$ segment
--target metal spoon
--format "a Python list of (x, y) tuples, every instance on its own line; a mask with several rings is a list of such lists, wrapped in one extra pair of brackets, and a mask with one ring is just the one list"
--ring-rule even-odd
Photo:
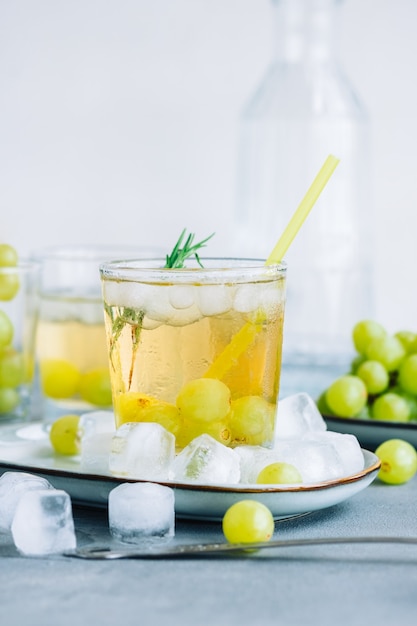
[(207, 556), (213, 555), (242, 554), (264, 549), (321, 545), (348, 544), (406, 544), (417, 545), (417, 537), (383, 536), (361, 537), (336, 537), (282, 540), (275, 540), (261, 543), (241, 544), (215, 543), (174, 545), (161, 548), (142, 548), (116, 549), (109, 547), (82, 547), (70, 552), (66, 552), (65, 556), (91, 560), (134, 559), (152, 559)]

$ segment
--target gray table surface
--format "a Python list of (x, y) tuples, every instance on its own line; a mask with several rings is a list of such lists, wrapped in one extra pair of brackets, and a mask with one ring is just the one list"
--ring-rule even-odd
[[(202, 557), (187, 559), (100, 561), (83, 561), (66, 557), (32, 558), (19, 556), (6, 534), (0, 535), (0, 622), (2, 626), (28, 625), (121, 624), (125, 625), (170, 624), (192, 625), (201, 624), (232, 625), (236, 624), (337, 625), (392, 623), (404, 626), (417, 623), (417, 546), (391, 545), (348, 545), (289, 548), (236, 557)], [(327, 536), (394, 535), (417, 536), (417, 476), (407, 484), (394, 487), (385, 485), (377, 479), (368, 488), (342, 503), (301, 518), (276, 522), (275, 536), (281, 538)], [(78, 544), (107, 543), (109, 536), (106, 510), (73, 507)], [(220, 524), (177, 520), (175, 542), (223, 541)]]

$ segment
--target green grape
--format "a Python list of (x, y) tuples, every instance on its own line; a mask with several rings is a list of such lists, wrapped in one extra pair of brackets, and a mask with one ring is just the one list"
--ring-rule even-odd
[(190, 381), (183, 386), (178, 395), (176, 402), (178, 408), (183, 419), (192, 421), (209, 422), (215, 422), (223, 420), (229, 412), (230, 408), (230, 390), (224, 383), (217, 379), (205, 378), (201, 378)]
[(366, 405), (368, 396), (365, 384), (360, 377), (350, 375), (346, 375), (339, 378), (330, 385), (326, 392), (326, 401), (331, 410), (334, 415), (342, 417), (354, 417), (360, 413)]
[(377, 397), (373, 403), (371, 412), (374, 419), (385, 421), (404, 422), (409, 421), (410, 415), (410, 408), (406, 400), (398, 394), (390, 392), (387, 392), (382, 395)]
[(355, 419), (366, 420), (372, 419), (371, 418), (371, 411), (369, 403), (369, 399), (368, 398), (368, 402), (363, 408), (356, 416), (355, 414)]
[(416, 335), (415, 339), (411, 345), (409, 346), (408, 350), (408, 354), (413, 354), (417, 353), (417, 332)]
[(16, 251), (13, 247), (8, 244), (0, 244), (0, 267), (13, 267), (17, 265), (18, 261), (18, 256)]
[(382, 363), (389, 373), (398, 369), (401, 362), (405, 356), (406, 352), (400, 340), (393, 336), (386, 335), (386, 336), (372, 340), (366, 347), (366, 355), (368, 360), (374, 360)]
[(67, 361), (55, 359), (41, 361), (40, 366), (42, 388), (45, 395), (51, 398), (57, 399), (72, 398), (78, 391), (80, 376), (80, 372), (74, 365)]
[(417, 397), (405, 391), (398, 385), (392, 387), (390, 387), (389, 391), (398, 395), (403, 398), (406, 402), (409, 408), (409, 421), (417, 421)]
[(119, 426), (124, 423), (130, 422), (141, 421), (141, 415), (143, 410), (151, 406), (158, 405), (159, 401), (154, 397), (138, 392), (127, 392), (117, 394), (114, 400), (114, 406), (119, 422)]
[(176, 436), (177, 436), (181, 426), (181, 420), (178, 408), (172, 404), (158, 400), (156, 403), (143, 408), (138, 414), (138, 421), (147, 422), (154, 422), (159, 424)]
[(263, 504), (255, 500), (241, 500), (230, 506), (224, 515), (222, 522), (222, 529), (227, 541), (232, 544), (239, 543), (243, 543), (266, 542), (270, 540), (274, 532), (274, 520), (271, 511)]
[(415, 449), (409, 442), (399, 439), (391, 439), (384, 442), (378, 446), (375, 452), (381, 462), (381, 468), (377, 476), (384, 482), (390, 484), (402, 484), (410, 480), (417, 473), (417, 454)]
[(295, 466), (291, 464), (283, 462), (275, 462), (263, 468), (258, 475), (256, 481), (257, 484), (290, 484), (301, 483), (303, 482), (301, 474)]
[(79, 384), (79, 392), (82, 399), (94, 405), (104, 407), (112, 406), (112, 395), (109, 370), (105, 367), (89, 371), (81, 376)]
[(9, 301), (13, 299), (19, 291), (20, 285), (19, 277), (14, 273), (7, 271), (2, 271), (2, 268), (0, 268), (0, 301)]
[(368, 360), (363, 362), (358, 368), (356, 375), (363, 380), (366, 386), (368, 394), (374, 395), (381, 393), (386, 390), (389, 385), (389, 375), (387, 370), (380, 362)]
[(372, 320), (362, 320), (355, 325), (352, 333), (353, 341), (356, 351), (361, 355), (365, 355), (368, 344), (373, 340), (383, 338), (386, 334), (385, 328), (377, 322)]
[(398, 373), (398, 383), (401, 388), (405, 391), (412, 394), (417, 395), (417, 354), (411, 354), (404, 358), (404, 359), (400, 365)]
[(275, 406), (260, 396), (244, 396), (233, 401), (231, 406), (230, 421), (230, 425), (232, 432), (232, 439), (236, 442), (249, 445), (260, 445), (271, 440), (273, 431), (276, 411)]
[(180, 429), (182, 421), (178, 409), (175, 405), (159, 400), (157, 398), (136, 392), (127, 392), (116, 396), (114, 403), (118, 426), (124, 423), (131, 422), (155, 422), (160, 424), (167, 430), (176, 436)]
[(21, 353), (11, 349), (7, 349), (0, 353), (0, 388), (10, 387), (13, 388), (19, 386), (24, 381), (25, 373), (23, 356)]
[(13, 339), (14, 332), (13, 325), (6, 313), (0, 309), (0, 349), (4, 348), (10, 345)]
[(326, 400), (326, 392), (322, 392), (316, 402), (317, 407), (322, 415), (328, 415), (328, 416), (332, 415), (332, 411), (329, 406)]
[(50, 441), (55, 452), (62, 455), (68, 456), (77, 455), (80, 451), (80, 440), (78, 430), (80, 416), (76, 415), (66, 415), (59, 418), (52, 423), (49, 434)]
[(19, 395), (16, 389), (10, 388), (0, 388), (0, 415), (6, 414), (12, 412), (19, 404), (20, 400)]
[(180, 426), (176, 435), (176, 443), (178, 448), (183, 448), (191, 442), (195, 438), (205, 433), (209, 435), (224, 445), (228, 446), (231, 442), (232, 436), (231, 430), (226, 420), (223, 421), (206, 423), (200, 422), (183, 422)]
[(366, 358), (364, 355), (358, 355), (351, 361), (350, 370), (350, 374), (355, 375), (360, 365), (364, 362), (365, 362)]
[(408, 331), (398, 331), (394, 336), (400, 340), (406, 352), (409, 353), (413, 352), (416, 345), (417, 336), (414, 332)]

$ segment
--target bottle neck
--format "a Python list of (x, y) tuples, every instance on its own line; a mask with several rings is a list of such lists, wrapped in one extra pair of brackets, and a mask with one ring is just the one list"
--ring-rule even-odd
[(336, 53), (336, 44), (338, 37), (338, 10), (341, 0), (272, 0), (274, 11), (274, 52), (275, 62), (296, 63), (320, 63), (334, 60)]

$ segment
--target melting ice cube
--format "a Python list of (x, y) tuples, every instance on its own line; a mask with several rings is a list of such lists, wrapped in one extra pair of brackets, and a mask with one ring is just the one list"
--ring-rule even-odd
[(249, 446), (243, 445), (235, 448), (235, 451), (239, 457), (240, 461), (240, 482), (247, 484), (255, 484), (257, 477), (262, 469), (271, 463), (275, 462), (275, 458), (272, 451), (266, 448), (259, 446)]
[(207, 434), (202, 434), (191, 442), (178, 454), (173, 463), (170, 478), (178, 481), (208, 484), (237, 483), (240, 478), (240, 463), (238, 455), (234, 450), (223, 445)]
[(343, 467), (341, 477), (351, 476), (363, 470), (364, 466), (364, 456), (357, 438), (353, 435), (349, 434), (344, 434), (330, 431), (325, 432), (309, 433), (304, 439), (308, 441), (322, 442), (333, 446), (341, 461)]
[(152, 483), (126, 483), (120, 485), (112, 490), (109, 495), (108, 508), (110, 533), (116, 538), (124, 542), (137, 543), (164, 539), (169, 541), (175, 534), (175, 504), (174, 491), (168, 487)]
[(61, 490), (49, 489), (43, 490), (27, 491), (20, 499), (14, 515), (11, 530), (14, 542), (18, 550), (23, 554), (30, 556), (38, 556), (46, 554), (62, 553), (76, 548), (76, 542), (70, 497), (67, 493)]
[(199, 287), (197, 291), (199, 308), (202, 314), (207, 316), (211, 316), (223, 314), (230, 310), (232, 306), (232, 288), (227, 286), (219, 285), (205, 285)]
[(83, 471), (87, 473), (103, 474), (105, 475), (109, 473), (109, 457), (111, 450), (113, 436), (116, 430), (114, 413), (111, 411), (96, 411), (81, 415), (79, 423), (79, 431), (81, 443), (80, 465)]
[(337, 452), (331, 443), (320, 441), (313, 441), (292, 439), (281, 442), (275, 446), (273, 451), (276, 461), (282, 461), (293, 465), (298, 469), (303, 479), (303, 483), (309, 484), (323, 482), (339, 478), (343, 475), (343, 464)]
[(157, 423), (132, 422), (121, 425), (113, 436), (111, 452), (109, 458), (109, 469), (112, 474), (116, 475), (148, 480), (167, 480), (168, 472), (175, 456), (175, 436)]
[(116, 429), (115, 424), (115, 417), (113, 411), (108, 411), (98, 410), (83, 414), (80, 416), (78, 429), (81, 437), (81, 439), (94, 434), (109, 433), (114, 433)]
[(21, 472), (12, 472), (10, 471), (3, 474), (0, 478), (0, 530), (9, 531), (18, 504), (21, 497), (27, 492), (37, 490), (53, 489), (52, 485), (45, 479), (29, 473)]
[(303, 437), (308, 432), (325, 431), (327, 426), (314, 401), (307, 393), (298, 393), (287, 397), (279, 401), (278, 405), (276, 426), (275, 431), (275, 441), (284, 439), (299, 438)]

